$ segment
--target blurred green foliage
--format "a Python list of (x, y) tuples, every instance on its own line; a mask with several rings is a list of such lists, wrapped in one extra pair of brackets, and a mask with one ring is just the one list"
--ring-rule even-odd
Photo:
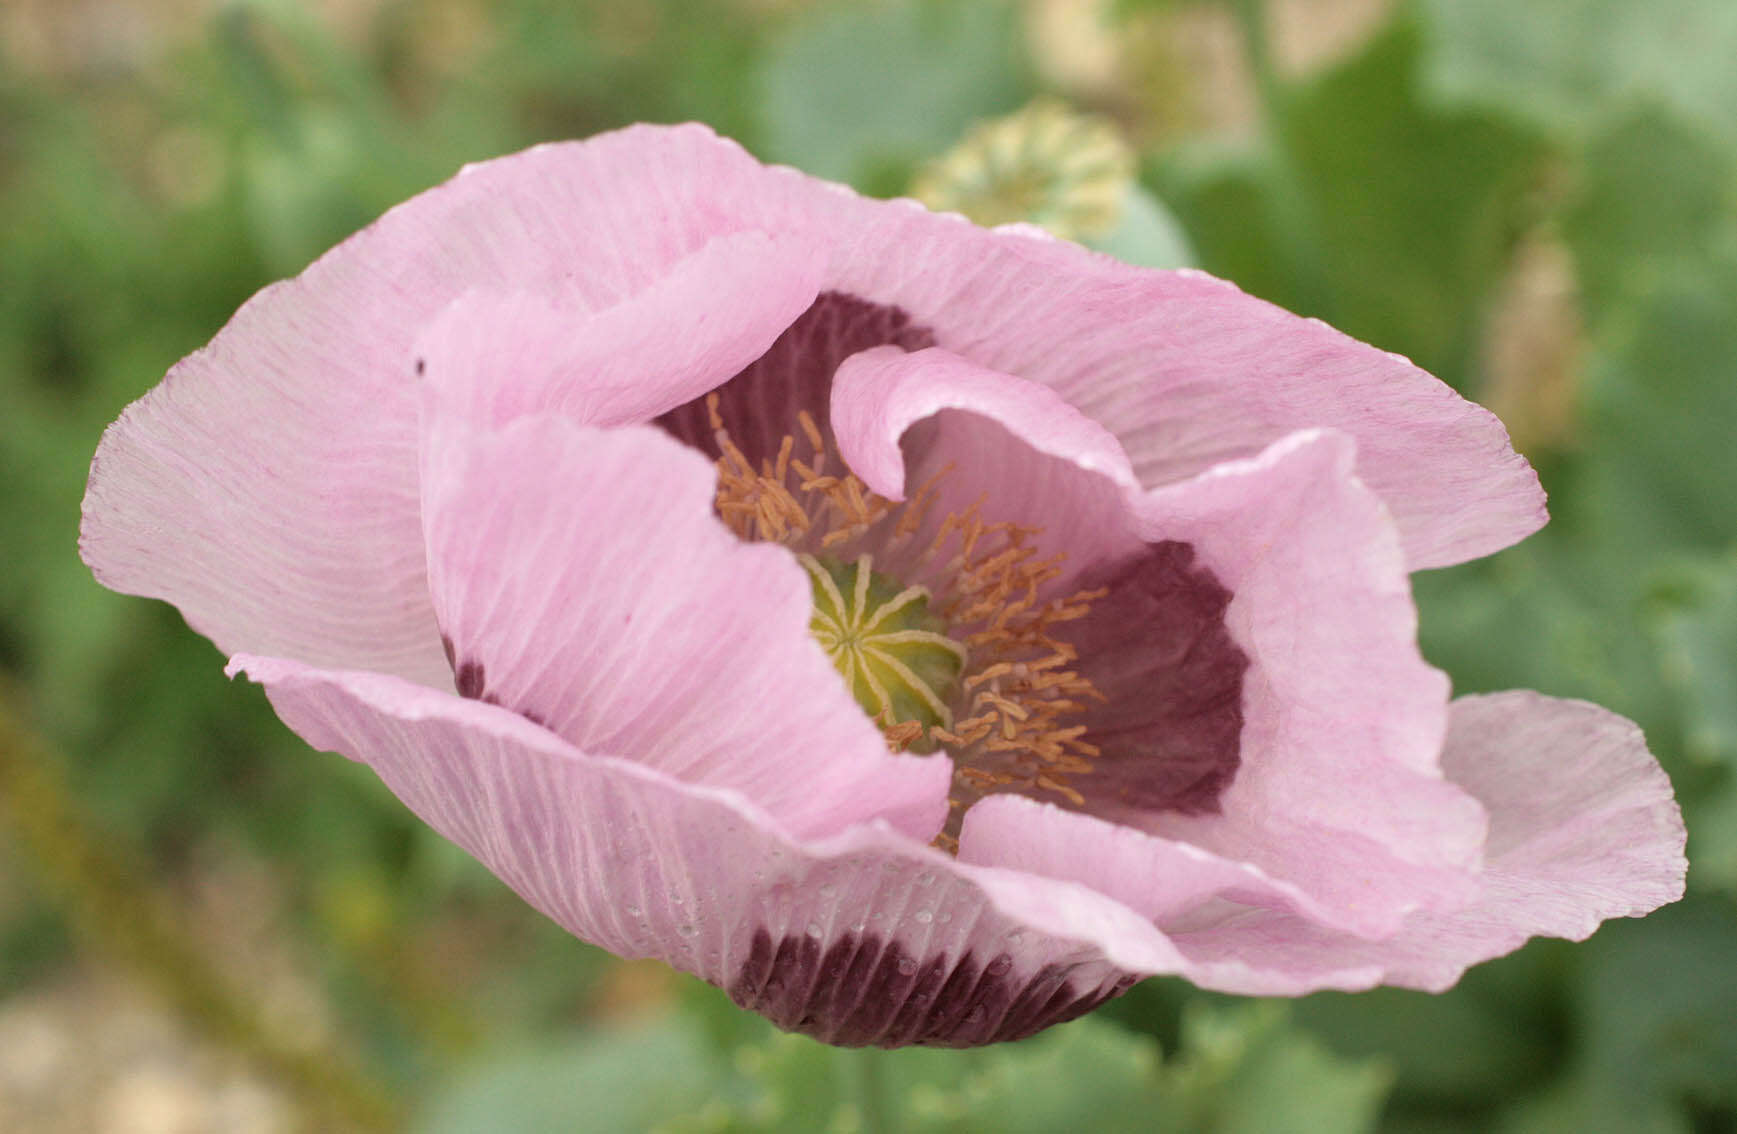
[(1105, 1021), (1082, 1020), (1018, 1044), (973, 1050), (842, 1051), (753, 1022), (729, 1046), (706, 1042), (698, 1015), (739, 1012), (712, 989), (694, 995), (692, 1012), (642, 1026), (479, 1066), (442, 1096), (421, 1127), (422, 1134), (480, 1134), (499, 1129), (503, 1112), (521, 1116), (524, 1130), (583, 1129), (601, 1134), (761, 1131), (794, 1134), (817, 1130), (880, 1130), (951, 1134), (982, 1130), (1026, 1134), (1068, 1129), (1247, 1134), (1279, 1130), (1371, 1130), (1392, 1075), (1380, 1059), (1353, 1061), (1335, 1057), (1305, 1032), (1287, 1026), (1289, 1012), (1279, 1003), (1191, 1004), (1183, 1021), (1183, 1055), (1164, 1062), (1155, 1043)]
[[(358, 1069), (419, 1113), (422, 1130), (541, 1129), (910, 1129), (1717, 1131), (1737, 1128), (1737, 301), (1737, 11), (1728, 0), (1400, 0), (1339, 60), (1297, 72), (1252, 0), (1102, 4), (1121, 76), (1088, 84), (1013, 0), (890, 0), (870, 5), (707, 0), (577, 5), (558, 0), (401, 0), (323, 7), (255, 0), (191, 17), (174, 4), (108, 35), (84, 6), (17, 0), (0, 35), (0, 475), (0, 663), (10, 713), (31, 721), (53, 749), (45, 767), (115, 857), (149, 865), (162, 901), (177, 909), (213, 859), (257, 866), (259, 894)], [(1004, 1049), (852, 1057), (771, 1031), (711, 993), (620, 966), (543, 922), (473, 863), (411, 820), (363, 768), (309, 752), (169, 609), (102, 591), (76, 559), (77, 506), (102, 427), (258, 289), (465, 161), (638, 120), (705, 119), (770, 158), (891, 194), (975, 122), (1046, 90), (1118, 116), (1143, 151), (1136, 206), (1105, 247), (1156, 264), (1181, 257), (1417, 361), (1503, 412), (1552, 494), (1552, 526), (1494, 559), (1416, 578), (1426, 652), (1466, 691), (1521, 686), (1597, 700), (1639, 720), (1676, 783), (1691, 824), (1691, 897), (1648, 920), (1611, 925), (1583, 947), (1540, 941), (1438, 997), (1399, 991), (1243, 1004), (1154, 980), (1091, 1019)], [(102, 947), (100, 925), (72, 937), (43, 839), (11, 823), (0, 891), (0, 993), (35, 987), (71, 963), (69, 945)], [(1153, 105), (1153, 90), (1213, 99), (1220, 73), (1193, 65), (1188, 28), (1229, 30), (1232, 84), (1256, 110), (1241, 123)], [(247, 949), (195, 916), (187, 932), (213, 956)]]

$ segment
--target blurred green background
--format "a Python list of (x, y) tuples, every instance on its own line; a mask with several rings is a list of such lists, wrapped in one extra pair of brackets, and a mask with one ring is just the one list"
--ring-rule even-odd
[[(8, 0), (0, 10), (0, 923), (0, 1129), (41, 1131), (636, 1130), (1737, 1131), (1737, 120), (1737, 5), (1728, 0), (1050, 0), (950, 2), (403, 0)], [(1240, 1002), (1153, 980), (1095, 1016), (1022, 1044), (971, 1052), (851, 1055), (778, 1034), (659, 965), (620, 963), (558, 931), (406, 814), (363, 768), (307, 750), (169, 607), (100, 590), (75, 556), (78, 502), (100, 429), (259, 288), (466, 161), (641, 120), (708, 121), (760, 154), (885, 195), (910, 191), (997, 220), (1011, 209), (1138, 262), (1198, 265), (1419, 362), (1502, 415), (1552, 493), (1551, 527), (1492, 560), (1416, 577), (1426, 651), (1466, 691), (1522, 686), (1600, 701), (1638, 720), (1675, 781), (1691, 825), (1691, 896), (1647, 920), (1612, 923), (1584, 946), (1539, 941), (1438, 996), (1396, 991)], [(972, 130), (1044, 98), (1004, 132), (1065, 118), (1076, 142), (985, 165), (995, 135)]]

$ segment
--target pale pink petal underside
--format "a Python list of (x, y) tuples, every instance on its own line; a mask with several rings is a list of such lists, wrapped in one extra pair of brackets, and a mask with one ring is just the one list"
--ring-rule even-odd
[(447, 411), (485, 429), (531, 413), (558, 413), (581, 424), (610, 425), (645, 422), (716, 387), (761, 356), (815, 300), (825, 250), (794, 235), (743, 231), (718, 237), (670, 267), (669, 273), (641, 292), (609, 307), (594, 311), (562, 292), (471, 292), (438, 316), (416, 342), (414, 367), (447, 403)]
[(1237, 777), (1219, 798), (1222, 815), (1161, 816), (1158, 831), (1259, 866), (1275, 878), (1294, 883), (1331, 908), (1346, 928), (1376, 936), (1391, 933), (1411, 909), (1453, 907), (1473, 897), (1485, 820), (1476, 801), (1440, 776), (1437, 761), (1445, 725), (1448, 681), (1417, 652), (1415, 613), (1399, 543), (1382, 502), (1353, 476), (1354, 442), (1343, 434), (1308, 431), (1275, 445), (1258, 459), (1221, 466), (1195, 480), (1151, 493), (1139, 504), (1145, 537), (1186, 541), (1233, 596), (1224, 618), (1250, 663), (1243, 680), (1243, 724)]
[[(168, 600), (223, 650), (279, 654), (336, 666), (376, 669), (437, 685), (450, 681), (427, 598), (417, 508), (417, 399), (412, 346), (426, 322), (462, 294), (475, 289), (559, 293), (588, 311), (608, 308), (658, 285), (685, 259), (723, 235), (764, 226), (756, 220), (776, 176), (704, 127), (639, 128), (481, 163), (392, 210), (292, 279), (253, 296), (205, 349), (191, 354), (109, 428), (95, 459), (84, 509), (80, 551), (101, 582), (115, 590)], [(795, 240), (800, 218), (786, 216), (779, 229)]]
[(497, 433), (469, 433), (456, 426), (432, 440), (423, 475), (433, 605), (452, 648), (460, 693), (497, 701), (534, 719), (586, 750), (634, 759), (683, 780), (740, 790), (801, 835), (822, 834), (877, 815), (921, 839), (934, 835), (945, 812), (950, 766), (946, 759), (892, 754), (808, 631), (812, 585), (784, 547), (740, 542), (712, 512), (716, 471), (704, 457), (649, 426), (599, 430), (541, 416), (521, 419)]
[(1681, 897), (1686, 869), (1684, 827), (1668, 781), (1633, 724), (1594, 705), (1517, 692), (1456, 700), (1443, 762), (1452, 777), (1479, 797), (1490, 813), (1490, 843), (1483, 898), (1455, 914), (1416, 913), (1394, 937), (1383, 941), (1357, 941), (1286, 912), (1254, 911), (1210, 928), (1174, 935), (1191, 960), (1189, 979), (1208, 987), (1253, 994), (1296, 994), (1324, 987), (1357, 989), (1385, 983), (1439, 991), (1451, 986), (1470, 965), (1508, 953), (1535, 935), (1585, 939), (1607, 918), (1639, 916)]
[(437, 685), (448, 679), (427, 599), (417, 506), (415, 398), (406, 372), (390, 341), (369, 341), (344, 310), (371, 306), (367, 283), (337, 267), (265, 290), (208, 347), (182, 360), (159, 386), (133, 405), (106, 431), (92, 466), (80, 539), (81, 554), (103, 586), (175, 603), (190, 625), (225, 650), (257, 649), (324, 663), (382, 670)]
[(685, 785), (643, 765), (584, 755), (551, 733), (505, 710), (372, 674), (322, 672), (275, 659), (237, 658), (230, 667), (263, 684), (281, 716), (312, 744), (363, 760), (429, 825), (481, 860), (536, 908), (579, 936), (623, 957), (655, 957), (711, 981), (782, 1026), (837, 1043), (972, 1045), (1025, 1035), (1078, 1014), (1125, 988), (1137, 973), (1174, 969), (1181, 960), (1158, 933), (1132, 912), (1087, 888), (1010, 872), (968, 867), (875, 823), (805, 846), (783, 837), (775, 820), (731, 791)]
[(959, 858), (963, 862), (993, 865), (1086, 885), (1123, 903), (1164, 930), (1218, 901), (1297, 910), (1307, 917), (1321, 914), (1320, 906), (1299, 888), (1272, 878), (1251, 864), (1228, 859), (1188, 843), (1167, 839), (1019, 795), (1001, 794), (981, 799), (966, 813), (960, 835)]
[(1528, 463), (1513, 451), (1500, 420), (1402, 358), (1361, 343), (1321, 323), (1291, 314), (1202, 273), (1153, 271), (1124, 265), (1071, 244), (1010, 229), (984, 230), (953, 216), (936, 216), (906, 201), (888, 204), (841, 193), (834, 187), (786, 172), (782, 189), (793, 210), (824, 225), (839, 250), (829, 287), (901, 309), (933, 332), (936, 345), (998, 371), (1041, 382), (1116, 433), (1148, 488), (1181, 481), (1225, 460), (1247, 458), (1299, 428), (1334, 428), (1357, 438), (1357, 473), (1392, 510), (1412, 569), (1451, 564), (1491, 553), (1533, 532), (1545, 521), (1544, 496)]

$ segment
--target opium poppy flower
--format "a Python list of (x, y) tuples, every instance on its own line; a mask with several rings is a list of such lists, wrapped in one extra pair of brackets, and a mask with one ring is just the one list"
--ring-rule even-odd
[(1641, 914), (1681, 894), (1683, 831), (1668, 782), (1631, 724), (1595, 706), (1521, 692), (1458, 699), (1419, 653), (1407, 572), (1491, 554), (1544, 523), (1542, 491), (1495, 418), (1408, 363), (1198, 273), (1137, 270), (1022, 226), (991, 230), (763, 165), (701, 127), (639, 128), (486, 162), (399, 207), (289, 281), (267, 288), (108, 430), (84, 503), (83, 555), (106, 586), (172, 601), (310, 744), (366, 762), (409, 807), (572, 933), (625, 957), (657, 957), (715, 983), (778, 1024), (836, 1043), (974, 1045), (1031, 1034), (1160, 973), (1235, 993), (1280, 994), (1392, 984), (1436, 990), (1537, 934), (1584, 938), (1606, 917)]

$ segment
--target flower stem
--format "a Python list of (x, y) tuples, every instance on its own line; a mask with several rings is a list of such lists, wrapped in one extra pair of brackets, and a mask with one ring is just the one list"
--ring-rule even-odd
[(887, 1111), (886, 1088), (882, 1072), (882, 1063), (890, 1055), (879, 1048), (865, 1047), (843, 1050), (838, 1053), (844, 1062), (844, 1096), (855, 1104), (860, 1121), (862, 1134), (890, 1134), (895, 1128)]
[(1288, 303), (1303, 313), (1331, 320), (1336, 315), (1334, 290), (1322, 266), (1329, 261), (1320, 245), (1320, 222), (1287, 133), (1291, 87), (1279, 72), (1269, 28), (1267, 0), (1229, 0), (1228, 6), (1236, 22), (1244, 57), (1257, 94), (1260, 129), (1265, 137), (1271, 172), (1271, 218), (1276, 227), (1275, 239), (1285, 247), (1274, 252), (1286, 252), (1287, 273), (1295, 292)]
[(1265, 0), (1233, 0), (1231, 5), (1242, 42), (1244, 54), (1254, 82), (1262, 115), (1269, 127), (1273, 126), (1281, 95), (1281, 87), (1273, 57), (1268, 25)]
[(60, 778), (45, 742), (22, 723), (11, 688), (0, 682), (0, 806), (21, 850), (27, 852), (60, 900), (76, 929), (94, 944), (128, 962), (163, 993), (188, 1021), (216, 1040), (245, 1055), (294, 1093), (306, 1116), (322, 1116), (328, 1128), (373, 1131), (398, 1130), (401, 1120), (388, 1092), (331, 1053), (296, 1050), (270, 1035), (255, 1010), (213, 971), (201, 946), (181, 928), (170, 900), (114, 851), (113, 835), (100, 837)]

